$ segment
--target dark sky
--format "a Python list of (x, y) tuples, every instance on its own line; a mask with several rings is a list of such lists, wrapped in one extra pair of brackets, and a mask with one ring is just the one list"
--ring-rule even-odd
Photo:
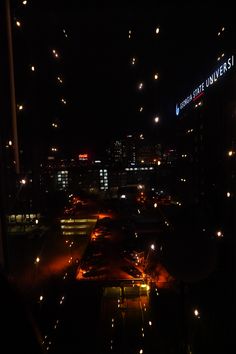
[[(53, 0), (46, 6), (50, 21), (65, 28), (68, 34), (68, 41), (65, 48), (63, 42), (63, 56), (68, 98), (68, 112), (63, 133), (65, 141), (70, 142), (71, 149), (86, 150), (94, 153), (102, 151), (113, 138), (118, 138), (128, 133), (139, 132), (147, 132), (153, 130), (153, 116), (159, 115), (162, 123), (170, 124), (175, 117), (175, 103), (186, 95), (201, 79), (210, 69), (209, 63), (214, 63), (217, 54), (209, 49), (209, 42), (217, 40), (217, 31), (231, 16), (230, 11), (225, 8), (207, 4), (193, 3), (184, 4), (180, 2), (173, 4), (167, 1), (159, 2), (146, 1), (141, 4), (129, 1), (60, 1), (56, 6)], [(144, 90), (139, 92), (136, 85), (141, 81), (145, 84)], [(159, 73), (160, 78), (156, 83), (152, 78), (155, 72)], [(131, 65), (131, 57), (136, 57), (137, 62), (136, 66)], [(145, 107), (142, 115), (137, 111), (140, 106)], [(159, 35), (154, 34), (157, 26), (161, 27)], [(128, 30), (132, 30), (131, 39), (128, 39)]]
[[(209, 47), (209, 42), (217, 40), (217, 31), (220, 25), (224, 25), (224, 12), (206, 5), (172, 5), (156, 3), (151, 5), (147, 2), (141, 6), (122, 5), (118, 6), (89, 6), (77, 12), (75, 16), (68, 12), (68, 26), (71, 30), (71, 42), (74, 48), (74, 65), (77, 69), (73, 71), (71, 79), (75, 88), (73, 95), (73, 100), (78, 122), (77, 127), (85, 132), (84, 136), (97, 141), (102, 140), (109, 141), (111, 135), (118, 138), (120, 134), (150, 128), (153, 114), (161, 114), (163, 120), (170, 120), (174, 118), (175, 102), (187, 94), (198, 81), (199, 76), (208, 72), (209, 63), (214, 63), (217, 53), (212, 52)], [(138, 81), (143, 81), (145, 86), (144, 92), (140, 93), (136, 88)], [(137, 64), (133, 68), (129, 61), (132, 56), (137, 57)], [(161, 79), (155, 83), (151, 76), (157, 71)], [(137, 108), (141, 105), (145, 106), (143, 115), (137, 114)], [(160, 34), (155, 36), (155, 30), (156, 26), (160, 26)], [(132, 30), (132, 39), (128, 40), (128, 29)]]

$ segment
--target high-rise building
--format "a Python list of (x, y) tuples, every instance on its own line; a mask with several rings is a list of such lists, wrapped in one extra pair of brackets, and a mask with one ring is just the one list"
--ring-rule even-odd
[[(216, 222), (215, 227), (221, 229), (229, 227), (228, 222), (232, 223), (229, 218), (232, 213), (232, 208), (235, 203), (235, 146), (236, 142), (235, 109), (235, 87), (236, 72), (235, 57), (236, 49), (232, 39), (233, 28), (222, 27), (216, 30), (215, 36), (219, 38), (222, 54), (216, 57), (209, 71), (210, 64), (206, 62), (205, 74), (196, 86), (190, 84), (190, 89), (176, 106), (176, 123), (178, 135), (178, 158), (176, 174), (176, 192), (181, 203), (187, 205), (195, 205), (200, 207)], [(225, 41), (220, 37), (225, 37)]]

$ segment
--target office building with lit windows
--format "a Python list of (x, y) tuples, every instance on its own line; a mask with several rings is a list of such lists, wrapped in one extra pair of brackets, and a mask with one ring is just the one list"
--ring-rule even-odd
[[(175, 117), (176, 137), (176, 158), (173, 173), (175, 181), (173, 185), (173, 196), (179, 209), (183, 210), (181, 222), (178, 229), (179, 237), (185, 233), (186, 240), (199, 247), (199, 255), (194, 263), (202, 270), (198, 272), (198, 286), (194, 277), (190, 280), (195, 284), (190, 286), (192, 292), (202, 298), (202, 303), (210, 321), (215, 310), (213, 303), (217, 305), (217, 320), (211, 322), (217, 338), (218, 347), (222, 349), (231, 339), (231, 328), (235, 306), (235, 272), (236, 190), (236, 60), (236, 47), (233, 38), (233, 27), (227, 35), (227, 28), (223, 27), (216, 33), (216, 37), (224, 37), (218, 44), (212, 47), (212, 51), (217, 54), (221, 48), (221, 54), (216, 56), (214, 62), (206, 62), (205, 68), (196, 68), (196, 72), (199, 73), (199, 82), (195, 85), (189, 82), (189, 91), (184, 94), (177, 100)], [(218, 294), (214, 295), (219, 286), (220, 288)], [(213, 298), (212, 303), (206, 299)], [(187, 249), (188, 245), (183, 245)]]
[(215, 62), (210, 73), (207, 72), (203, 81), (186, 96), (186, 98), (176, 105), (177, 144), (178, 158), (176, 172), (176, 197), (182, 205), (195, 205), (202, 209), (209, 218), (216, 221), (215, 228), (215, 232), (222, 229), (222, 233), (231, 233), (233, 224), (233, 208), (235, 205), (235, 186), (236, 170), (235, 166), (236, 130), (236, 113), (235, 109), (236, 95), (236, 75), (235, 56), (233, 51), (229, 55), (225, 55)]
[[(176, 213), (169, 214), (173, 229), (172, 239), (177, 241), (174, 253), (179, 260), (181, 267), (173, 269), (173, 273), (188, 290), (183, 297), (190, 298), (201, 305), (204, 315), (201, 319), (207, 329), (207, 339), (217, 353), (225, 351), (232, 341), (232, 327), (235, 317), (235, 268), (236, 194), (236, 68), (235, 24), (225, 22), (225, 27), (221, 26), (213, 31), (206, 34), (207, 40), (204, 36), (198, 49), (201, 54), (198, 65), (189, 51), (188, 61), (193, 60), (194, 64), (191, 69), (194, 77), (182, 73), (183, 80), (179, 87), (178, 94), (173, 112), (173, 125), (175, 132), (175, 158), (171, 163), (172, 175), (171, 196), (176, 208)], [(199, 346), (200, 334), (196, 335), (196, 341), (193, 346)]]

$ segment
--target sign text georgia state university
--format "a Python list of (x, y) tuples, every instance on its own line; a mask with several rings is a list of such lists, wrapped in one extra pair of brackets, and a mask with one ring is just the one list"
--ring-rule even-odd
[(204, 91), (209, 87), (211, 86), (221, 77), (234, 66), (234, 55), (233, 55), (226, 60), (204, 81), (194, 89), (190, 95), (185, 98), (180, 104), (176, 104), (176, 115), (178, 116), (181, 110), (192, 101), (194, 101), (203, 95)]

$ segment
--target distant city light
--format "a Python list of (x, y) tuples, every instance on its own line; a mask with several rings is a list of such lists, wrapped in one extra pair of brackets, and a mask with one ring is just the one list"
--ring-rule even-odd
[(143, 83), (142, 82), (138, 84), (138, 88), (140, 91), (143, 87)]
[(52, 51), (55, 57), (58, 58), (59, 56), (59, 55), (55, 49), (52, 50)]
[(25, 179), (21, 179), (20, 182), (21, 184), (25, 185), (26, 184), (26, 180)]
[(141, 111), (142, 113), (143, 109), (142, 105), (139, 109), (140, 113)]
[(223, 237), (222, 230), (221, 232), (220, 230), (216, 232), (217, 237)]
[(159, 117), (157, 115), (154, 119), (154, 122), (157, 123), (159, 122)]
[(61, 83), (63, 83), (63, 81), (61, 77), (59, 76), (58, 75), (57, 80)]
[(229, 157), (233, 156), (235, 152), (231, 150), (229, 151), (228, 152), (228, 156), (231, 156)]
[(158, 26), (155, 31), (156, 35), (157, 34), (160, 32), (160, 28)]
[(65, 29), (63, 29), (63, 32), (66, 38), (68, 38), (68, 36)]
[(13, 145), (11, 144), (13, 144), (11, 140), (9, 140), (8, 145), (11, 146)]
[(231, 194), (230, 192), (227, 192), (227, 196), (228, 198), (232, 195)]
[(154, 79), (157, 80), (159, 76), (157, 73), (155, 74), (154, 75)]
[(31, 66), (31, 71), (35, 71), (35, 66)]
[(199, 318), (200, 318), (200, 315), (198, 310), (196, 308), (194, 311), (194, 315)]
[(24, 5), (27, 5), (27, 0), (25, 0), (21, 3)]
[(18, 19), (16, 22), (16, 26), (19, 27), (21, 27), (21, 23)]
[(23, 110), (24, 106), (23, 108), (23, 105), (19, 105), (18, 108), (19, 110)]
[(151, 244), (150, 248), (153, 250), (155, 250), (155, 245), (153, 244)]

